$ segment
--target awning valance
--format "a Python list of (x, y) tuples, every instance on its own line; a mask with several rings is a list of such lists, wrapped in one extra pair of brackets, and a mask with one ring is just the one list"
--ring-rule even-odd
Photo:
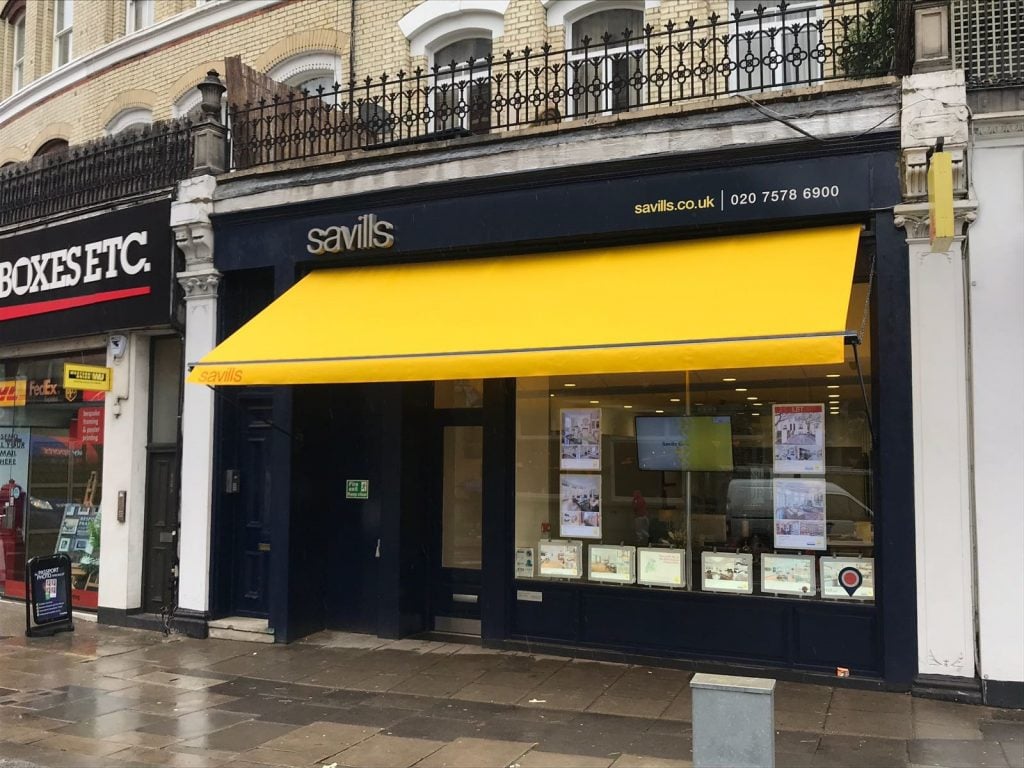
[(534, 255), (331, 269), (312, 272), (194, 365), (188, 381), (216, 385), (343, 383), (687, 370), (840, 363), (844, 358), (845, 327), (860, 227), (848, 225), (786, 232)]

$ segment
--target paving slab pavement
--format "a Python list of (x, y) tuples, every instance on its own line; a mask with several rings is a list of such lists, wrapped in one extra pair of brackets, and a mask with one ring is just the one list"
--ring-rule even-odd
[[(473, 644), (417, 640), (390, 641), (329, 631), (288, 646), (267, 646), (227, 640), (203, 640), (76, 621), (76, 631), (48, 638), (23, 637), (24, 605), (0, 600), (0, 768), (162, 766), (256, 768), (276, 766), (333, 766), (339, 768), (679, 768), (692, 765), (689, 671), (498, 651)], [(919, 699), (901, 694), (782, 682), (776, 687), (776, 751), (778, 768), (853, 766), (916, 768), (1024, 768), (1024, 712)]]

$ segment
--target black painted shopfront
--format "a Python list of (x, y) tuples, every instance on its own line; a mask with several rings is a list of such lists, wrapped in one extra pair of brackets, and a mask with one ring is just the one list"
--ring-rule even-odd
[[(632, 256), (670, 244), (698, 248), (716, 238), (750, 236), (753, 244), (804, 232), (859, 225), (849, 309), (860, 358), (813, 384), (792, 369), (783, 383), (742, 364), (647, 377), (619, 368), (542, 375), (371, 378), (318, 378), (319, 383), (219, 387), (216, 476), (225, 480), (214, 500), (213, 615), (266, 615), (281, 643), (327, 627), (396, 638), (436, 630), (478, 633), (487, 645), (568, 648), (597, 656), (651, 656), (719, 668), (834, 675), (840, 666), (859, 679), (908, 688), (916, 666), (908, 283), (905, 241), (893, 224), (892, 206), (900, 200), (895, 135), (827, 147), (783, 146), (772, 156), (713, 155), (559, 171), (487, 182), (463, 182), (216, 217), (216, 267), (224, 273), (220, 338), (231, 336), (309, 274), (325, 276), (353, 267), (488, 263), (596, 248), (621, 259), (622, 289), (618, 301), (593, 304), (587, 295), (566, 299), (565, 311), (599, 312), (629, 320), (648, 312), (643, 286), (629, 282)], [(772, 491), (772, 405), (817, 402), (830, 435), (818, 485), (832, 512), (828, 533), (800, 548), (805, 560), (771, 561), (782, 535), (745, 500)], [(670, 589), (613, 581), (614, 566), (545, 577), (534, 563), (547, 543), (586, 537), (587, 513), (601, 495), (605, 537), (581, 546), (635, 551), (686, 547), (681, 583)], [(637, 456), (637, 419), (667, 416), (683, 424), (729, 424), (732, 448), (726, 465), (652, 471)], [(602, 419), (594, 466), (555, 455), (568, 411)], [(809, 569), (831, 580), (799, 596), (768, 592), (762, 568), (768, 563)], [(871, 600), (843, 599), (829, 570), (852, 562), (872, 581)], [(237, 373), (222, 361), (193, 369), (193, 381), (221, 382)], [(702, 287), (738, 310), (752, 300), (721, 284)], [(768, 303), (782, 313), (814, 299), (778, 290)], [(565, 513), (566, 483), (581, 518), (546, 517)], [(258, 540), (246, 538), (255, 503), (260, 510)], [(717, 558), (736, 555), (735, 569), (721, 576)], [(508, 306), (509, 323), (528, 323), (518, 308)], [(293, 334), (325, 335), (325, 329), (292, 327)], [(786, 491), (801, 491), (799, 472)]]

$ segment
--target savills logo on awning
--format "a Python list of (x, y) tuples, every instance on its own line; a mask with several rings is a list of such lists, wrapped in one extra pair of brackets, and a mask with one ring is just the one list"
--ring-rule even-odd
[(376, 215), (371, 213), (358, 216), (356, 224), (349, 226), (332, 226), (324, 228), (313, 228), (309, 230), (307, 250), (311, 255), (335, 254), (345, 252), (373, 249), (389, 249), (395, 244), (394, 225), (390, 222), (378, 219)]
[(0, 380), (0, 407), (20, 407), (26, 405), (27, 383), (25, 379), (18, 379), (16, 380)]

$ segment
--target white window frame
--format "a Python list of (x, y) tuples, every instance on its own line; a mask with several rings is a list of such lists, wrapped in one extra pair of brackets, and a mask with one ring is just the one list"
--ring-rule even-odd
[[(129, 34), (152, 26), (155, 22), (155, 0), (126, 0), (126, 33)], [(141, 25), (136, 25), (136, 11), (141, 8), (143, 11)]]
[[(618, 2), (604, 0), (600, 3), (592, 2), (581, 3), (561, 18), (565, 26), (567, 62), (586, 61), (588, 57), (574, 43), (573, 27), (578, 23), (595, 14), (613, 10), (626, 10), (643, 13), (643, 18), (640, 27), (629, 40), (614, 45), (605, 50), (603, 39), (592, 41), (589, 52), (607, 56), (601, 64), (602, 69), (600, 76), (602, 82), (609, 83), (614, 79), (613, 60), (609, 57), (619, 54), (628, 55), (632, 51), (642, 50), (645, 46), (643, 28), (647, 21), (646, 11), (651, 5), (643, 0), (622, 0)], [(568, 109), (571, 114), (582, 118), (609, 115), (616, 112), (612, 93), (607, 90), (600, 95), (600, 102), (595, 110), (577, 113), (575, 109), (575, 99), (569, 98)], [(573, 86), (573, 69), (566, 68), (566, 81), (569, 88)], [(585, 103), (591, 97), (585, 95), (578, 100)], [(636, 105), (628, 104), (627, 109), (631, 109)]]
[[(54, 9), (54, 21), (53, 54), (54, 68), (59, 68), (71, 62), (74, 58), (73, 45), (74, 0), (55, 0)], [(67, 39), (67, 59), (62, 62), (60, 52), (63, 39)], [(64, 8), (64, 27), (58, 26), (60, 19), (59, 9)]]
[[(451, 62), (441, 62), (437, 60), (437, 54), (449, 45), (466, 40), (479, 39), (491, 39), (493, 55), (493, 41), (492, 32), (487, 29), (467, 29), (457, 36), (447, 35), (427, 47), (428, 59), (432, 71), (436, 67), (435, 87), (439, 88), (445, 85), (457, 86), (462, 83), (470, 82), (471, 76), (469, 65), (464, 62), (457, 62), (454, 73), (451, 68)], [(446, 124), (442, 123), (437, 115), (434, 116), (435, 130), (458, 128), (473, 130), (470, 113), (467, 109), (467, 114), (453, 116)], [(479, 73), (486, 70), (482, 59), (475, 60), (472, 73), (474, 79)], [(488, 114), (486, 130), (490, 130), (491, 116)], [(487, 132), (481, 127), (480, 132)]]
[[(763, 70), (758, 85), (753, 85), (751, 75), (744, 71), (737, 69), (730, 73), (728, 86), (730, 91), (775, 91), (785, 88), (791, 88), (802, 83), (806, 85), (823, 81), (822, 77), (809, 77), (816, 63), (809, 59), (799, 67), (806, 67), (807, 76), (795, 82), (791, 76), (789, 83), (771, 84), (771, 70)], [(744, 16), (737, 25), (733, 14), (736, 9), (735, 0), (729, 0), (729, 8), (730, 34), (735, 31), (741, 33), (745, 30), (776, 30), (782, 28), (781, 15), (773, 4), (777, 0), (760, 0), (767, 9), (760, 24), (755, 13), (750, 10), (745, 11)], [(821, 9), (809, 16), (804, 12), (821, 4), (821, 0), (790, 0), (786, 10), (787, 29), (797, 15), (802, 13), (802, 18), (812, 23), (821, 20)], [(733, 42), (727, 55), (734, 58), (737, 53), (737, 43)], [(806, 47), (806, 36), (802, 35), (798, 42), (802, 47)], [(786, 45), (780, 51), (776, 45), (772, 47), (782, 55), (786, 54)], [(780, 66), (777, 72), (781, 75), (784, 69)], [(783, 31), (783, 42), (788, 33)], [(744, 44), (740, 43), (742, 54)], [(790, 65), (786, 64), (785, 69), (789, 70)], [(766, 52), (773, 49), (764, 48)]]
[[(18, 92), (24, 85), (26, 37), (26, 12), (23, 10), (12, 24), (12, 70), (11, 93)], [(19, 41), (21, 49), (19, 57)]]

